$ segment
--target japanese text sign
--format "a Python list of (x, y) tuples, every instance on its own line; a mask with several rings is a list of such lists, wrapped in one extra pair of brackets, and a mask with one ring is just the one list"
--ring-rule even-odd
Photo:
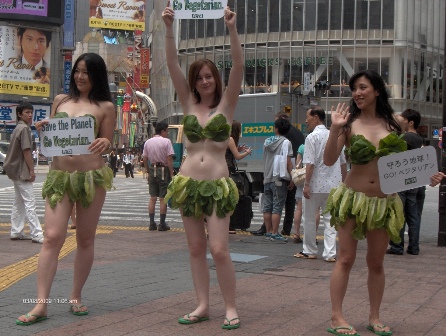
[(76, 118), (57, 118), (49, 119), (49, 124), (44, 124), (40, 131), (41, 147), (42, 154), (48, 157), (70, 155), (91, 154), (87, 147), (95, 140), (94, 129), (94, 120), (90, 117), (78, 117)]
[(224, 10), (227, 6), (227, 0), (218, 1), (188, 0), (173, 0), (171, 6), (175, 13), (175, 19), (217, 19), (223, 17), (224, 13)]
[(383, 193), (390, 194), (430, 184), (431, 182), (430, 177), (438, 172), (437, 156), (434, 147), (428, 146), (422, 148), (411, 150), (396, 154), (381, 157), (378, 161), (378, 166), (380, 182), (380, 186)]

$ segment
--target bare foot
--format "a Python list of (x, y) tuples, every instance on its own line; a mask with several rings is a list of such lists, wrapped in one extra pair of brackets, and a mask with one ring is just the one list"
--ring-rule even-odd
[(391, 335), (392, 333), (392, 332), (389, 327), (385, 325), (378, 321), (378, 323), (370, 323), (370, 325), (366, 328), (369, 330), (375, 332), (386, 333), (386, 335)]
[(28, 325), (33, 324), (37, 322), (39, 322), (47, 318), (47, 311), (39, 312), (36, 309), (34, 312), (34, 310), (24, 315), (22, 315), (16, 320), (16, 324), (22, 325)]
[(190, 313), (183, 316), (183, 320), (194, 322), (199, 320), (203, 318), (209, 318), (209, 311), (198, 308), (197, 309)]
[(331, 330), (332, 331), (330, 331), (330, 327), (327, 331), (334, 333), (342, 335), (357, 335), (357, 333), (354, 327), (349, 324), (344, 318), (337, 320), (332, 319)]

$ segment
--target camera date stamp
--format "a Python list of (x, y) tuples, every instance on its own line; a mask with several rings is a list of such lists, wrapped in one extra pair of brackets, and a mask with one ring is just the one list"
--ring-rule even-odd
[(46, 299), (30, 298), (23, 298), (22, 301), (22, 303), (27, 304), (50, 304), (54, 303), (59, 304), (76, 304), (78, 303), (77, 300), (72, 300), (64, 298), (50, 298)]

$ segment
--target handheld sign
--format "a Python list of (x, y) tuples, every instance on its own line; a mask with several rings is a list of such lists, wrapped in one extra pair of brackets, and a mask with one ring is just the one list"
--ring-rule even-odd
[(216, 1), (212, 0), (207, 1), (199, 0), (173, 0), (171, 8), (175, 11), (175, 19), (217, 19), (223, 17), (224, 13), (224, 10), (227, 6), (227, 0)]
[(41, 147), (42, 154), (48, 157), (57, 156), (87, 154), (91, 154), (87, 147), (95, 140), (94, 129), (94, 120), (90, 117), (78, 117), (76, 118), (57, 118), (49, 119), (49, 123), (43, 125), (40, 131)]
[(383, 193), (390, 194), (430, 184), (431, 182), (430, 177), (438, 172), (437, 157), (435, 149), (431, 146), (421, 148), (407, 151), (382, 157), (378, 160), (378, 166), (380, 182), (380, 186)]

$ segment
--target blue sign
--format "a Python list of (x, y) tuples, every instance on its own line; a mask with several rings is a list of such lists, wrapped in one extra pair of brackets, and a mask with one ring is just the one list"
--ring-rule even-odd
[(72, 65), (72, 61), (64, 61), (64, 83), (63, 87), (64, 89), (64, 93), (68, 93), (69, 92), (70, 82), (71, 71)]
[(63, 36), (63, 49), (74, 49), (75, 45), (75, 0), (65, 0), (64, 17), (64, 23), (63, 27), (64, 31)]

